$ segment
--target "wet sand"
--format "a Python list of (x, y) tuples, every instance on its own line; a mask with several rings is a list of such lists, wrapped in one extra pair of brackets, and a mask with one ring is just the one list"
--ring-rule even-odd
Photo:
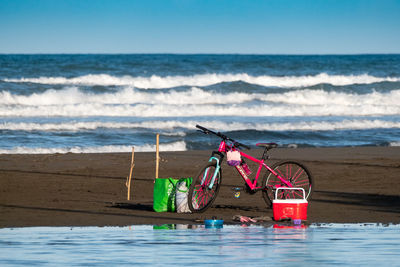
[[(141, 224), (157, 225), (170, 223), (177, 224), (193, 224), (213, 216), (224, 219), (226, 223), (235, 223), (231, 218), (235, 215), (242, 215), (251, 217), (272, 216), (272, 210), (266, 207), (260, 192), (253, 195), (242, 193), (239, 199), (234, 198), (232, 187), (242, 186), (243, 182), (234, 169), (224, 163), (222, 185), (218, 196), (212, 207), (204, 213), (198, 214), (157, 213), (153, 211), (153, 184), (155, 173), (155, 153), (135, 153), (135, 163), (131, 191), (131, 200), (127, 201), (127, 190), (125, 183), (130, 170), (131, 153), (79, 154), (12, 155), (0, 154), (0, 227), (53, 226), (117, 226)], [(285, 159), (301, 160), (311, 171), (315, 180), (315, 190), (308, 207), (308, 223), (400, 223), (400, 147), (358, 147), (356, 148), (280, 148), (272, 150), (270, 163)], [(161, 152), (160, 177), (185, 177), (194, 176), (207, 161), (211, 151), (187, 151), (185, 152)], [(254, 156), (259, 157), (263, 151), (254, 149), (249, 152)]]

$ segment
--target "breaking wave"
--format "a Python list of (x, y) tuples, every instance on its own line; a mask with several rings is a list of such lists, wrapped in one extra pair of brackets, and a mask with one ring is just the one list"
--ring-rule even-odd
[[(27, 147), (21, 146), (8, 149), (0, 149), (0, 154), (38, 154), (69, 153), (109, 153), (124, 152), (128, 152), (132, 151), (132, 146), (127, 146), (110, 145), (106, 146), (86, 147), (51, 147), (53, 148), (45, 147)], [(186, 144), (183, 140), (178, 142), (164, 144), (160, 144), (160, 151), (186, 151)], [(156, 150), (155, 145), (145, 144), (140, 146), (134, 146), (136, 152), (152, 152)]]
[(400, 146), (400, 141), (398, 142), (391, 142), (390, 141), (389, 146), (396, 146), (396, 147)]
[(269, 87), (280, 87), (284, 88), (295, 87), (306, 87), (321, 84), (330, 84), (336, 86), (341, 86), (355, 84), (368, 84), (384, 82), (400, 82), (400, 77), (377, 77), (366, 74), (358, 75), (332, 75), (325, 73), (321, 73), (317, 75), (295, 76), (273, 76), (265, 75), (255, 76), (244, 73), (236, 74), (214, 74), (200, 74), (188, 76), (161, 76), (155, 75), (148, 77), (114, 76), (107, 74), (91, 74), (72, 78), (60, 77), (18, 78), (20, 79), (4, 79), (5, 82), (22, 83), (29, 83), (61, 85), (110, 86), (131, 86), (146, 89), (151, 88), (156, 89), (171, 88), (181, 86), (208, 86), (221, 83), (242, 81), (247, 83)]
[(225, 93), (218, 93), (193, 87), (185, 91), (172, 91), (151, 92), (138, 90), (134, 88), (127, 87), (113, 93), (94, 94), (82, 92), (76, 86), (60, 90), (48, 90), (44, 92), (27, 95), (16, 95), (6, 91), (0, 92), (0, 115), (5, 117), (14, 116), (28, 117), (37, 116), (72, 116), (76, 117), (87, 116), (125, 116), (158, 117), (179, 116), (183, 117), (194, 116), (304, 116), (341, 116), (400, 115), (400, 89), (382, 93), (376, 91), (366, 94), (360, 94), (319, 90), (303, 89), (278, 93), (245, 93), (241, 92)]
[[(350, 120), (346, 119), (341, 121), (312, 121), (308, 122), (304, 121), (297, 122), (273, 123), (253, 123), (231, 122), (225, 122), (216, 120), (206, 121), (202, 121), (201, 123), (213, 129), (217, 129), (221, 131), (240, 131), (247, 130), (270, 131), (323, 131), (346, 130), (396, 128), (400, 128), (400, 122), (388, 121), (376, 119), (371, 120), (365, 119)], [(17, 123), (7, 122), (0, 124), (0, 130), (27, 131), (72, 131), (95, 130), (100, 128), (117, 129), (151, 129), (161, 131), (173, 131), (173, 136), (185, 136), (184, 132), (176, 130), (178, 129), (189, 130), (195, 130), (195, 125), (201, 122), (195, 120), (187, 121), (158, 121), (130, 122), (75, 122), (75, 121), (59, 123), (29, 123), (19, 122)]]

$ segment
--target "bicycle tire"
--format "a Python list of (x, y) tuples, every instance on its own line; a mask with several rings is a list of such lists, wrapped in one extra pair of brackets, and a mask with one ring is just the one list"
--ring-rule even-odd
[[(285, 178), (290, 181), (293, 185), (293, 187), (297, 187), (305, 189), (305, 195), (307, 200), (311, 199), (311, 196), (315, 186), (314, 180), (312, 175), (308, 168), (304, 164), (297, 161), (290, 160), (288, 161), (281, 161), (273, 164), (271, 168), (281, 176)], [(272, 202), (275, 197), (275, 189), (279, 187), (287, 187), (287, 185), (282, 183), (276, 176), (271, 173), (268, 170), (264, 177), (262, 186), (266, 188), (262, 192), (263, 198), (268, 207), (272, 207)], [(302, 198), (302, 193), (301, 195), (297, 192), (291, 191), (293, 192), (284, 192), (280, 194), (279, 198), (284, 199)]]
[[(216, 162), (209, 162), (202, 168), (196, 177), (194, 177), (188, 193), (188, 206), (192, 213), (197, 213), (206, 211), (212, 204), (217, 196), (220, 186), (222, 178), (222, 172), (220, 167), (213, 185), (211, 189), (208, 186), (214, 173), (216, 169)], [(201, 184), (204, 176), (205, 178), (205, 183)], [(204, 175), (205, 172), (207, 172), (205, 176)]]

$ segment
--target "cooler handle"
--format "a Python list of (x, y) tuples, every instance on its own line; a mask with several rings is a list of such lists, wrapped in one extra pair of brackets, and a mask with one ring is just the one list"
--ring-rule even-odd
[(302, 188), (298, 188), (292, 187), (294, 188), (286, 187), (280, 187), (276, 189), (275, 194), (275, 200), (277, 200), (278, 190), (302, 190), (303, 194), (303, 198), (305, 201), (305, 190)]

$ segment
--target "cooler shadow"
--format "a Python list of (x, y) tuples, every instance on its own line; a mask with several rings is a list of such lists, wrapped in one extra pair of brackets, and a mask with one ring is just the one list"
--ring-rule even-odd
[(336, 192), (334, 191), (323, 191), (317, 190), (313, 196), (310, 202), (319, 202), (337, 204), (350, 205), (364, 207), (371, 209), (375, 211), (387, 212), (396, 213), (400, 213), (400, 196), (390, 195), (385, 195), (362, 193)]

